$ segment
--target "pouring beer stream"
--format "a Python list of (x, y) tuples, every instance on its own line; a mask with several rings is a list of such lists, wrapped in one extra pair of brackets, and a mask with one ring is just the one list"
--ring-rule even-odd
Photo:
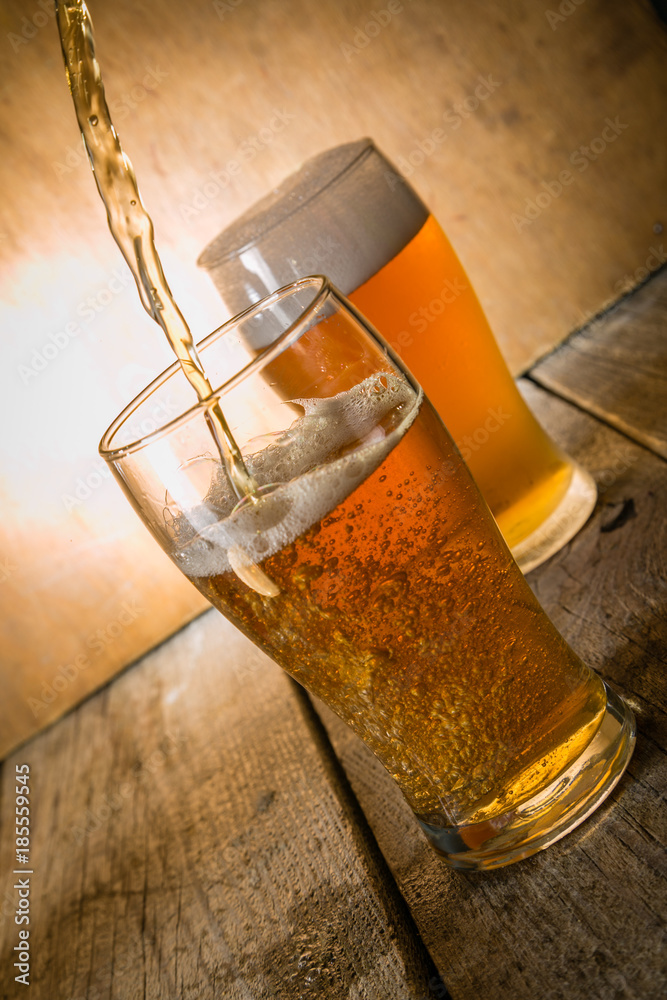
[[(153, 223), (143, 204), (132, 164), (122, 148), (108, 109), (99, 64), (96, 58), (92, 21), (84, 0), (55, 0), (58, 26), (68, 82), (79, 126), (98, 190), (106, 208), (110, 230), (133, 275), (144, 308), (165, 334), (199, 400), (203, 401), (211, 395), (212, 388), (201, 363), (189, 328), (169, 289), (155, 245)], [(239, 499), (256, 494), (257, 485), (249, 473), (217, 400), (209, 410), (209, 425), (234, 491)]]
[[(210, 397), (213, 391), (196, 349), (190, 329), (170, 291), (155, 244), (153, 223), (143, 204), (132, 163), (123, 150), (110, 116), (99, 64), (96, 58), (92, 20), (84, 0), (55, 0), (57, 20), (68, 82), (80, 130), (99, 193), (106, 208), (109, 228), (134, 277), (142, 304), (148, 313), (164, 332), (181, 365), (184, 374), (202, 402)], [(256, 480), (250, 475), (218, 401), (214, 400), (206, 412), (206, 419), (224, 468), (236, 496), (247, 503), (261, 503)], [(249, 564), (238, 552), (237, 571), (241, 579), (264, 596), (276, 596), (278, 590), (259, 568)]]

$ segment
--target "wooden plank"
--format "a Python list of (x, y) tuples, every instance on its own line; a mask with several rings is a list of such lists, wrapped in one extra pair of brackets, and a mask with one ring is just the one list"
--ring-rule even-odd
[(355, 1000), (425, 1000), (435, 973), (385, 865), (358, 812), (327, 741), (301, 689), (213, 610), (6, 761), (3, 770), (1, 861), (3, 902), (0, 929), (0, 995), (9, 998), (24, 996), (24, 986), (13, 982), (12, 962), (19, 929), (15, 924), (13, 825), (15, 765), (28, 762), (31, 776), (31, 996), (45, 1000), (157, 997), (239, 1000), (326, 997)]
[[(220, 0), (185, 4), (180, 0), (90, 0), (110, 106), (156, 225), (157, 239), (171, 286), (198, 338), (224, 319), (218, 294), (195, 262), (200, 251), (219, 230), (311, 154), (368, 133), (404, 170), (449, 233), (514, 371), (522, 370), (636, 280), (660, 239), (652, 227), (667, 216), (664, 149), (660, 142), (667, 82), (663, 32), (646, 0), (587, 0), (558, 15), (559, 2), (405, 0), (385, 25), (387, 4), (361, 0), (315, 3), (310, 0)], [(5, 433), (0, 480), (4, 516), (0, 525), (0, 710), (1, 754), (71, 706), (196, 612), (197, 595), (164, 561), (111, 481), (101, 479), (96, 448), (100, 433), (121, 407), (170, 360), (166, 344), (143, 311), (110, 237), (76, 128), (49, 2), (6, 0), (0, 6), (3, 58), (0, 62), (0, 189), (11, 193), (0, 209), (0, 328), (3, 347), (0, 386)], [(37, 717), (27, 706), (88, 648), (90, 638), (119, 614), (115, 597), (125, 586), (146, 614), (120, 641), (107, 645)], [(566, 169), (574, 178), (559, 192), (559, 175)], [(618, 133), (609, 132), (605, 119), (618, 120)], [(158, 576), (165, 590), (156, 598)]]
[(596, 512), (580, 534), (560, 553), (528, 577), (548, 614), (582, 658), (626, 694), (636, 711), (640, 734), (628, 771), (610, 799), (582, 827), (541, 854), (500, 871), (470, 875), (448, 871), (419, 834), (410, 811), (385, 771), (348, 728), (322, 707), (322, 717), (372, 829), (441, 974), (455, 1000), (492, 996), (501, 1000), (561, 1000), (654, 1000), (667, 989), (664, 961), (667, 874), (664, 796), (667, 786), (667, 687), (664, 664), (667, 629), (664, 617), (666, 525), (660, 515), (667, 486), (667, 466), (661, 459), (529, 382), (523, 384), (530, 403), (551, 433), (597, 478), (601, 493)]
[(530, 376), (538, 383), (599, 417), (663, 457), (667, 459), (667, 269), (663, 269), (641, 288), (591, 324), (575, 334), (564, 344), (531, 370)]

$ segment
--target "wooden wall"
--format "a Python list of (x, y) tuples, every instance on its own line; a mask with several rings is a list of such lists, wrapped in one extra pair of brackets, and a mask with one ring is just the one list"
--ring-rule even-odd
[[(198, 337), (226, 317), (208, 279), (194, 264), (199, 251), (229, 221), (312, 153), (368, 133), (399, 164), (445, 226), (477, 289), (512, 368), (517, 373), (664, 261), (667, 178), (662, 134), (667, 83), (665, 31), (644, 0), (533, 3), (528, 0), (422, 0), (369, 4), (362, 0), (138, 0), (90, 1), (108, 98), (155, 224), (168, 278)], [(157, 549), (101, 466), (95, 450), (102, 431), (124, 403), (170, 361), (166, 346), (143, 312), (113, 243), (79, 142), (49, 3), (4, 0), (0, 12), (0, 189), (0, 332), (3, 354), (0, 383), (3, 416), (0, 549), (0, 755), (46, 724), (201, 610), (203, 601)], [(244, 147), (255, 150), (238, 174), (225, 169)]]

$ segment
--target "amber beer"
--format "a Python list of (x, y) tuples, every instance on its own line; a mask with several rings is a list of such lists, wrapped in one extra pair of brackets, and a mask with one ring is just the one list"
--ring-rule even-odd
[[(215, 239), (200, 257), (231, 311), (236, 312), (280, 285), (313, 272), (326, 273), (386, 339), (419, 381), (458, 445), (522, 568), (532, 568), (566, 542), (586, 520), (596, 497), (592, 481), (550, 440), (523, 400), (502, 357), (476, 295), (445, 234), (413, 190), (367, 139), (317, 155)], [(316, 371), (318, 360), (305, 352), (299, 363)]]
[[(590, 743), (607, 703), (603, 683), (572, 652), (542, 611), (521, 573), (514, 567), (489, 515), (479, 504), (477, 490), (430, 405), (413, 399), (394, 435), (397, 443), (375, 470), (333, 509), (328, 509), (329, 479), (345, 480), (352, 465), (373, 467), (370, 449), (359, 448), (326, 471), (288, 492), (301, 494), (300, 534), (259, 563), (264, 575), (276, 585), (277, 596), (262, 598), (231, 570), (198, 574), (198, 556), (184, 551), (181, 563), (203, 594), (294, 677), (349, 722), (394, 777), (417, 815), (450, 826), (472, 825), (506, 812), (567, 768)], [(378, 392), (373, 401), (377, 414), (382, 392), (380, 381), (348, 391), (351, 397)], [(279, 512), (285, 495), (278, 491), (267, 498), (265, 516), (273, 524), (271, 503)], [(215, 558), (209, 549), (200, 559), (212, 569)], [(223, 527), (204, 536), (213, 547)], [(329, 410), (328, 420), (337, 421), (339, 412)]]
[[(363, 319), (323, 278), (303, 279), (264, 300), (198, 345), (199, 356), (211, 379), (223, 371), (226, 383), (194, 407), (189, 384), (178, 364), (165, 373), (117, 418), (102, 440), (101, 451), (126, 493), (174, 562), (234, 624), (349, 723), (378, 756), (403, 791), (435, 847), (457, 867), (486, 868), (508, 863), (548, 845), (583, 819), (618, 781), (632, 748), (632, 716), (568, 647), (541, 609), (506, 546), (492, 516), (444, 426), (413, 379), (391, 357)], [(206, 415), (217, 398), (228, 417), (256, 491), (239, 500), (212, 446)], [(169, 399), (179, 415), (143, 440), (132, 441), (131, 428)], [(264, 351), (248, 362), (257, 333), (268, 342)], [(243, 350), (230, 367), (230, 339)]]
[(454, 438), (510, 546), (515, 545), (534, 532), (557, 507), (567, 492), (573, 472), (567, 458), (545, 433), (522, 398), (500, 352), (482, 308), (449, 241), (432, 215), (394, 258), (350, 294), (350, 299), (371, 321), (414, 374)]

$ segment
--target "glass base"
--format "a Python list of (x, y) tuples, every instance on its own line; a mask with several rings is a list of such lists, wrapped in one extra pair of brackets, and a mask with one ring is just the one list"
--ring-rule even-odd
[(595, 505), (597, 497), (597, 488), (593, 479), (587, 471), (573, 463), (572, 477), (565, 495), (554, 511), (549, 515), (535, 531), (510, 549), (522, 572), (526, 573), (535, 568), (563, 547), (583, 526), (588, 519)]
[(438, 827), (418, 820), (432, 846), (452, 868), (481, 871), (501, 867), (520, 860), (548, 847), (582, 823), (611, 792), (624, 772), (633, 751), (636, 733), (634, 715), (623, 700), (605, 685), (607, 694), (606, 712), (596, 734), (584, 752), (566, 771), (531, 798), (512, 811), (481, 823), (449, 828)]

